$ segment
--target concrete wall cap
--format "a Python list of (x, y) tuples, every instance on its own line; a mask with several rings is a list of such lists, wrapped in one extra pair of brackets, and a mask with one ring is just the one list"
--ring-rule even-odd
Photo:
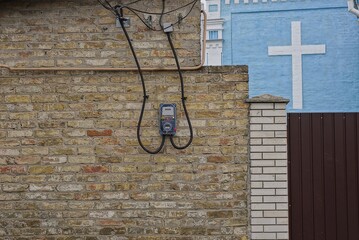
[(270, 95), (271, 94), (264, 94), (262, 95), (250, 98), (245, 101), (248, 103), (289, 103), (290, 100), (282, 97)]

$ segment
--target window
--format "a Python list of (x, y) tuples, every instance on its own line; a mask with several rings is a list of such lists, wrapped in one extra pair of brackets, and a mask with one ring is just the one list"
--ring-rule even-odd
[(216, 4), (212, 4), (210, 5), (209, 6), (209, 12), (217, 12), (218, 10), (218, 5)]
[(209, 31), (209, 40), (213, 40), (218, 39), (218, 31)]

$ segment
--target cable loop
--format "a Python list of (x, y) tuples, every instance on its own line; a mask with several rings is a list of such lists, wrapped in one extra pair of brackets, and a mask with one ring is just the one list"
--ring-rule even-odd
[(146, 94), (146, 90), (145, 83), (142, 71), (137, 57), (133, 47), (132, 43), (125, 27), (123, 21), (120, 21), (120, 24), (123, 31), (125, 35), (129, 45), (135, 61), (141, 81), (143, 89), (143, 97), (144, 95), (140, 116), (138, 121), (137, 130), (137, 137), (139, 144), (142, 148), (144, 150), (148, 153), (152, 154), (156, 154), (160, 152), (162, 149), (164, 145), (165, 141), (165, 136), (162, 136), (162, 140), (160, 145), (157, 149), (153, 150), (146, 148), (143, 144), (141, 140), (141, 125), (147, 98), (150, 97)]
[[(127, 5), (121, 6), (117, 5), (114, 7), (106, 0), (104, 4), (101, 0), (97, 1), (105, 8), (109, 10), (113, 14), (119, 18), (119, 21), (128, 43), (136, 64), (141, 81), (143, 90), (143, 99), (141, 111), (137, 126), (137, 138), (140, 146), (148, 153), (152, 154), (156, 154), (161, 151), (164, 145), (165, 141), (165, 135), (162, 136), (162, 140), (160, 145), (157, 149), (153, 150), (146, 148), (143, 144), (141, 140), (141, 125), (145, 108), (146, 100), (150, 97), (147, 95), (145, 83), (142, 71), (137, 57), (130, 38), (124, 26), (123, 8), (126, 8), (133, 12), (149, 29), (157, 31), (156, 29), (149, 27), (136, 12), (132, 9), (127, 6), (134, 3), (141, 1), (139, 0), (135, 1)], [(190, 132), (190, 138), (186, 145), (182, 146), (176, 145), (173, 139), (173, 135), (170, 136), (170, 141), (174, 148), (179, 149), (184, 149), (188, 147), (192, 142), (193, 138), (193, 131), (190, 119), (187, 110), (185, 103), (186, 99), (187, 99), (184, 95), (184, 83), (182, 74), (176, 51), (173, 45), (171, 37), (170, 32), (166, 32), (168, 39), (170, 45), (176, 62), (177, 69), (179, 74), (181, 85), (181, 96), (183, 107), (188, 124)], [(195, 5), (198, 0), (194, 0), (191, 8), (187, 14), (182, 18), (178, 21), (169, 25), (172, 26), (178, 24), (191, 13)], [(159, 23), (162, 29), (165, 30), (162, 25), (162, 19), (165, 13), (165, 0), (162, 0), (162, 10), (160, 19)]]
[(174, 143), (173, 137), (171, 134), (170, 139), (171, 143), (174, 148), (179, 149), (184, 149), (188, 147), (192, 143), (193, 137), (193, 129), (191, 123), (186, 106), (185, 102), (187, 98), (184, 93), (184, 82), (183, 78), (182, 73), (177, 55), (177, 54), (172, 41), (170, 32), (167, 32), (167, 37), (172, 51), (174, 56), (178, 72), (180, 78), (181, 86), (181, 95), (182, 103), (185, 114), (188, 124), (190, 132), (190, 138), (187, 143), (187, 144), (183, 146), (179, 146)]

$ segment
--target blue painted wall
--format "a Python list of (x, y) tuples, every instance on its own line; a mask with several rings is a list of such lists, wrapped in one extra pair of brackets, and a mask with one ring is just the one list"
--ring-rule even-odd
[(359, 112), (359, 25), (356, 17), (352, 14), (347, 12), (346, 0), (294, 0), (283, 2), (279, 1), (263, 3), (256, 3), (243, 4), (243, 0), (240, 0), (240, 4), (234, 4), (233, 0), (229, 6), (222, 0), (221, 17), (225, 19), (223, 36), (224, 40), (223, 53), (223, 59), (224, 65), (240, 65), (245, 64), (249, 66), (249, 93), (251, 97), (263, 94), (272, 94), (292, 99), (292, 56), (268, 56), (268, 46), (282, 46), (291, 45), (291, 22), (301, 21), (301, 35), (302, 45), (309, 45), (326, 44), (326, 53), (321, 55), (303, 55), (302, 59), (303, 87), (303, 109), (293, 109), (291, 102), (288, 107), (289, 111), (294, 112)]

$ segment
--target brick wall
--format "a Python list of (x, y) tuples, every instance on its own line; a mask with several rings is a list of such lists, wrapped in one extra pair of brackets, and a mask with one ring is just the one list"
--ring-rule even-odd
[[(163, 151), (157, 155), (146, 154), (138, 145), (136, 137), (136, 125), (140, 110), (142, 95), (140, 81), (135, 73), (59, 72), (50, 73), (32, 72), (13, 73), (2, 71), (0, 80), (0, 239), (65, 239), (70, 236), (76, 236), (80, 239), (170, 239), (234, 239), (247, 239), (247, 182), (248, 108), (244, 101), (247, 96), (247, 69), (243, 67), (224, 67), (220, 68), (206, 68), (200, 71), (184, 73), (188, 100), (188, 108), (195, 134), (193, 143), (188, 149), (181, 151), (173, 149), (168, 140)], [(157, 125), (157, 111), (160, 102), (174, 102), (180, 105), (180, 84), (176, 73), (156, 73), (145, 74), (150, 96), (142, 130), (146, 146), (159, 144), (160, 140)], [(184, 143), (187, 139), (188, 131), (181, 107), (179, 109), (179, 137)], [(109, 238), (120, 234), (123, 238)]]
[[(194, 140), (191, 146), (183, 151), (175, 150), (167, 140), (164, 150), (157, 155), (149, 155), (139, 147), (136, 137), (136, 128), (143, 96), (140, 80), (136, 72), (56, 71), (0, 71), (0, 239), (205, 239), (247, 239), (248, 223), (247, 203), (248, 139), (248, 104), (244, 102), (248, 94), (248, 76), (246, 67), (215, 67), (184, 73), (185, 88), (189, 113), (194, 129)], [(128, 47), (120, 30), (114, 28), (114, 18), (94, 1), (1, 1), (0, 18), (0, 63), (21, 67), (62, 66), (88, 67), (93, 66), (124, 67), (134, 66)], [(157, 118), (159, 103), (178, 103), (178, 136), (174, 140), (183, 144), (187, 141), (189, 133), (180, 100), (180, 82), (177, 72), (145, 72), (145, 79), (149, 97), (142, 126), (142, 140), (147, 147), (156, 147), (160, 141)], [(174, 61), (164, 34), (148, 31), (137, 21), (132, 21), (129, 31), (142, 65), (160, 66), (173, 65)], [(182, 66), (199, 64), (199, 2), (194, 11), (172, 35)], [(161, 1), (143, 1), (139, 7), (160, 11)], [(167, 1), (170, 8), (180, 6), (178, 1)]]
[[(46, 1), (24, 0), (8, 1), (0, 0), (0, 64), (5, 64), (17, 67), (97, 67), (135, 67), (134, 62), (123, 33), (121, 29), (115, 26), (115, 16), (98, 4), (97, 0), (81, 0), (75, 1), (63, 0)], [(135, 15), (125, 9), (124, 15), (131, 18), (131, 24), (128, 31), (138, 54), (142, 66), (153, 66), (157, 67), (175, 65), (166, 35), (161, 32), (149, 31)], [(173, 40), (178, 52), (182, 66), (198, 65), (200, 61), (200, 2), (198, 2), (190, 15), (174, 28)], [(153, 12), (162, 12), (162, 0), (153, 1), (145, 0), (130, 6), (138, 9)], [(185, 16), (192, 5), (164, 17), (162, 22), (177, 22), (179, 14)], [(190, 2), (189, 1), (166, 1), (166, 11), (171, 10)], [(153, 26), (158, 28), (159, 15), (152, 15)], [(149, 15), (139, 14), (143, 18), (148, 18)]]
[(288, 197), (287, 174), (287, 143), (286, 106), (289, 100), (269, 95), (264, 95), (252, 98), (247, 101), (250, 105), (250, 175), (251, 195), (250, 199), (251, 233), (251, 238), (264, 240), (275, 239), (288, 239)]

